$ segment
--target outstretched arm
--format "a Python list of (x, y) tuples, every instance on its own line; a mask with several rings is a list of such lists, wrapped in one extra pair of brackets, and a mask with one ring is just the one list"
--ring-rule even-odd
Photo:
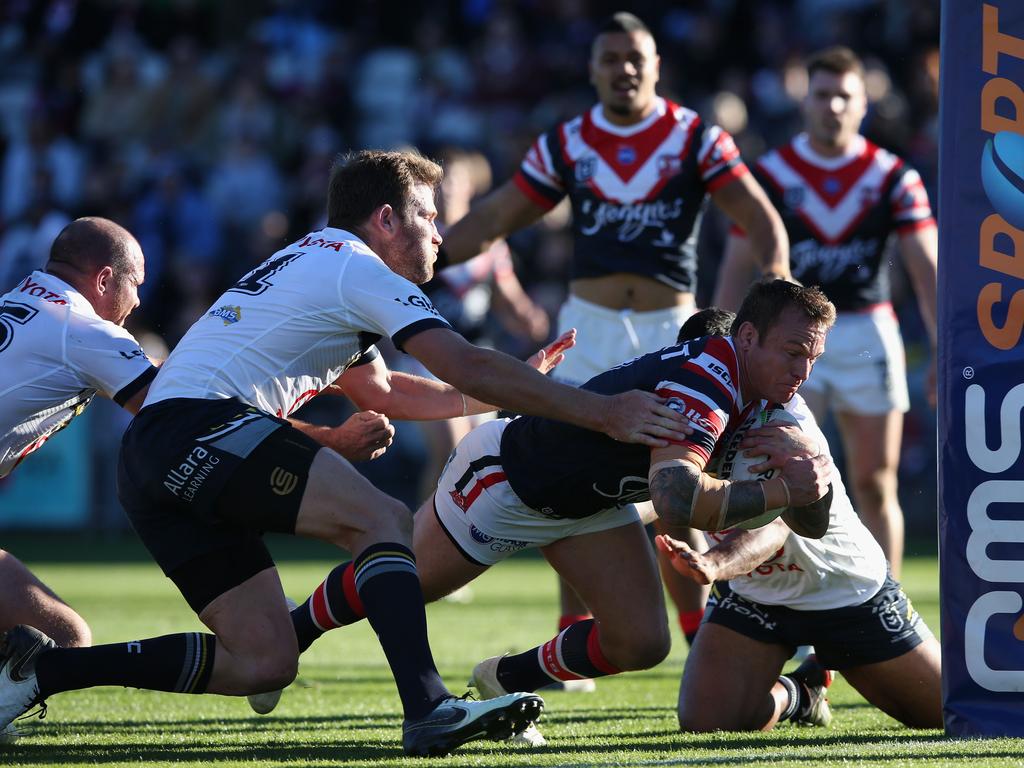
[(408, 338), (404, 348), (419, 360), (437, 377), (473, 397), (516, 412), (552, 418), (604, 433), (618, 440), (652, 446), (665, 445), (667, 439), (682, 440), (692, 432), (681, 415), (661, 403), (662, 399), (651, 393), (636, 391), (607, 396), (556, 383), (529, 366), (503, 353), (476, 347), (448, 329), (432, 328)]
[(780, 518), (771, 523), (753, 530), (736, 529), (728, 534), (719, 542), (703, 553), (695, 551), (684, 542), (667, 535), (659, 535), (655, 538), (658, 549), (667, 554), (675, 570), (699, 584), (707, 584), (736, 577), (748, 573), (774, 555), (784, 544), (791, 530)]

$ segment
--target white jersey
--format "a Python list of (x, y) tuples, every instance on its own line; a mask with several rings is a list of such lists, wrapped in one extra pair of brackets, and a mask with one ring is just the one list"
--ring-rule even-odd
[[(750, 573), (731, 579), (729, 584), (733, 592), (751, 601), (768, 605), (779, 605), (798, 610), (823, 610), (858, 605), (876, 594), (884, 581), (887, 569), (884, 553), (855, 511), (844, 487), (838, 469), (834, 469), (831, 479), (834, 494), (831, 506), (829, 527), (825, 536), (817, 541), (791, 533), (780, 550)], [(798, 420), (802, 430), (815, 438), (824, 452), (829, 453), (828, 444), (805, 401), (798, 393), (784, 408)], [(704, 533), (710, 545), (714, 545), (726, 532)]]
[(414, 334), (432, 327), (450, 327), (416, 285), (395, 273), (358, 237), (343, 230), (329, 227), (311, 234), (279, 251), (228, 289), (190, 329), (162, 366), (145, 402), (146, 406), (172, 398), (213, 399), (236, 398), (267, 413), (285, 417), (337, 379), (350, 365), (376, 357), (375, 341), (389, 335), (397, 347)]
[(64, 427), (86, 407), (96, 393), (100, 392), (122, 405), (148, 383), (156, 371), (132, 335), (123, 328), (98, 316), (90, 302), (70, 285), (50, 274), (36, 270), (0, 299), (0, 477), (6, 476), (27, 455), (37, 449), (53, 434)]

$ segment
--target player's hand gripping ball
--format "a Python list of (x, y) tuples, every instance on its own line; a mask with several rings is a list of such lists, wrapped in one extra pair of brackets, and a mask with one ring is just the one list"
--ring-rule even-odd
[[(767, 457), (763, 455), (744, 456), (744, 451), (738, 447), (748, 429), (773, 424), (799, 425), (798, 419), (782, 408), (775, 408), (762, 412), (747, 421), (733, 434), (725, 450), (718, 472), (719, 478), (735, 481), (755, 480), (766, 481), (776, 477), (781, 470), (772, 468), (758, 473), (752, 472), (750, 468), (765, 461)], [(786, 506), (768, 510), (762, 514), (736, 524), (737, 528), (749, 529), (761, 527), (773, 521), (786, 511)]]

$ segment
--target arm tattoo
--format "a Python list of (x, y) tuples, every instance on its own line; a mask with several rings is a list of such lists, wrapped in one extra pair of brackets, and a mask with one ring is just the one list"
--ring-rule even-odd
[(650, 480), (651, 499), (660, 518), (671, 526), (680, 525), (689, 526), (704, 530), (721, 530), (732, 527), (738, 522), (758, 516), (765, 511), (765, 496), (761, 484), (756, 481), (744, 481), (728, 483), (705, 477), (697, 467), (683, 463), (675, 466), (659, 468)]
[(650, 483), (651, 499), (659, 517), (671, 525), (690, 526), (693, 499), (699, 479), (700, 471), (694, 466), (687, 464), (681, 464), (676, 466), (663, 468), (656, 472)]

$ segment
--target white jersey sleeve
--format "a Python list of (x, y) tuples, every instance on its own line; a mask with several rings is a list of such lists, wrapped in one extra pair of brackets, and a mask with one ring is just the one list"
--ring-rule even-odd
[(133, 336), (123, 328), (103, 320), (85, 318), (69, 326), (66, 343), (66, 354), (68, 362), (92, 388), (114, 400), (121, 405), (137, 392), (155, 375), (156, 371)]
[(402, 349), (403, 342), (418, 332), (434, 327), (450, 327), (419, 287), (390, 270), (383, 262), (376, 258), (350, 259), (340, 282), (340, 304), (350, 324), (391, 338), (396, 347)]

